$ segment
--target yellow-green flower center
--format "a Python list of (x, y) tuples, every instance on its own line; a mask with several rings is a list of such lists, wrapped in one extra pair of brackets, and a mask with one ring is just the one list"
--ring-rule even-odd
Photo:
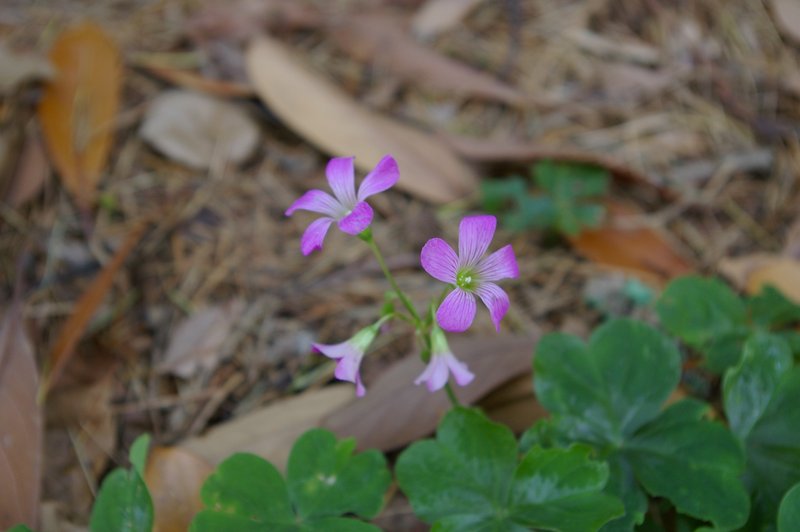
[(456, 280), (456, 285), (460, 288), (467, 290), (474, 288), (477, 280), (471, 271), (465, 270), (457, 273)]

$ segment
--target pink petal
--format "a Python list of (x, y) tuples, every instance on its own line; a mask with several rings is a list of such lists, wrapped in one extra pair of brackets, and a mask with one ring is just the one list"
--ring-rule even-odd
[(319, 352), (328, 357), (334, 359), (339, 359), (334, 374), (337, 379), (355, 383), (356, 387), (356, 396), (363, 397), (366, 391), (360, 378), (359, 369), (364, 353), (357, 349), (350, 341), (337, 344), (320, 344), (316, 343), (312, 344), (314, 351)]
[(337, 379), (355, 383), (359, 377), (359, 367), (364, 353), (356, 353), (339, 358), (334, 374)]
[(490, 244), (494, 234), (496, 226), (496, 217), (489, 215), (478, 215), (463, 218), (459, 227), (459, 265), (462, 267), (471, 267), (476, 265), (480, 259), (486, 252)]
[(500, 322), (506, 313), (510, 305), (508, 295), (498, 285), (489, 282), (479, 284), (475, 291), (489, 310), (491, 318), (498, 332), (500, 329)]
[(443, 240), (439, 238), (431, 238), (424, 246), (421, 251), (420, 259), (422, 267), (427, 273), (436, 279), (446, 283), (456, 283), (456, 271), (458, 264), (458, 258), (453, 249)]
[(360, 352), (348, 341), (337, 344), (326, 344), (312, 343), (312, 347), (314, 351), (320, 353), (329, 358), (336, 359), (340, 359), (344, 357), (351, 357), (358, 356)]
[(353, 157), (332, 158), (327, 164), (326, 175), (330, 186), (338, 200), (349, 209), (356, 203), (355, 185), (354, 178), (354, 168)]
[(470, 372), (466, 364), (458, 360), (452, 353), (449, 353), (442, 358), (445, 358), (449, 369), (453, 376), (456, 383), (460, 386), (465, 386), (471, 382), (474, 378), (474, 374)]
[(307, 255), (314, 251), (322, 248), (323, 241), (330, 226), (333, 221), (333, 218), (327, 217), (323, 217), (316, 220), (310, 224), (304, 233), (301, 238), (301, 250), (303, 255)]
[(329, 194), (321, 190), (313, 189), (308, 191), (295, 201), (285, 212), (285, 216), (290, 216), (297, 210), (306, 210), (323, 214), (333, 217), (336, 217), (346, 209), (333, 197)]
[(355, 205), (350, 213), (346, 216), (338, 221), (338, 227), (344, 232), (353, 235), (359, 234), (369, 226), (373, 217), (373, 209), (365, 202), (360, 202)]
[(386, 155), (364, 179), (359, 188), (357, 196), (358, 201), (363, 201), (370, 196), (384, 191), (392, 187), (399, 179), (399, 168), (394, 158), (390, 155)]
[(476, 268), (476, 274), (481, 280), (488, 281), (495, 281), (507, 278), (517, 278), (519, 275), (519, 271), (512, 246), (507, 245), (488, 256), (480, 260)]
[(473, 322), (476, 311), (476, 302), (474, 296), (460, 288), (456, 288), (447, 296), (439, 307), (436, 314), (437, 321), (443, 330), (451, 332), (462, 332), (468, 329)]
[(414, 381), (415, 386), (425, 382), (429, 391), (434, 392), (444, 387), (449, 377), (448, 367), (443, 355), (434, 355), (429, 362), (422, 374)]

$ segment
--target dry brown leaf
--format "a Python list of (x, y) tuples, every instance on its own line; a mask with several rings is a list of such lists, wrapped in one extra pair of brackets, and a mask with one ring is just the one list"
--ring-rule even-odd
[(427, 0), (414, 16), (411, 25), (413, 34), (418, 38), (424, 40), (429, 40), (442, 33), (457, 26), (470, 12), (484, 0)]
[(43, 147), (38, 137), (33, 134), (29, 134), (22, 149), (12, 181), (6, 195), (6, 201), (15, 208), (20, 207), (38, 195), (44, 186), (50, 171), (50, 167)]
[(259, 138), (258, 128), (250, 117), (234, 104), (191, 91), (174, 90), (162, 93), (151, 102), (139, 133), (148, 143), (171, 159), (196, 169), (207, 169), (216, 161), (228, 161), (238, 164), (244, 162), (252, 155), (258, 144)]
[(36, 398), (39, 377), (33, 347), (24, 329), (21, 305), (15, 302), (4, 314), (0, 323), (0, 480), (0, 529), (4, 530), (22, 522), (33, 528), (38, 527), (42, 465), (42, 412)]
[[(331, 430), (341, 437), (355, 437), (359, 449), (375, 448), (385, 451), (396, 449), (427, 435), (434, 431), (442, 415), (451, 407), (444, 391), (432, 394), (423, 386), (415, 386), (413, 382), (425, 368), (418, 356), (409, 356), (391, 367), (369, 386), (366, 396), (335, 412), (323, 420), (322, 426)], [(456, 387), (455, 392), (462, 404), (473, 404), (476, 400), (510, 379), (524, 373), (530, 369), (535, 339), (504, 334), (490, 337), (478, 337), (460, 336), (452, 338), (450, 344), (457, 357), (467, 364), (476, 377), (470, 385), (462, 388)]]
[(50, 59), (56, 70), (56, 76), (46, 87), (38, 109), (38, 116), (50, 156), (62, 179), (64, 185), (82, 209), (90, 209), (96, 198), (96, 188), (112, 145), (114, 125), (119, 105), (122, 71), (120, 54), (114, 41), (97, 25), (87, 22), (66, 31), (56, 40), (50, 52)]
[(772, 285), (793, 301), (800, 304), (800, 260), (788, 256), (762, 253), (740, 257), (723, 259), (719, 265), (719, 270), (736, 285), (750, 294), (754, 295), (760, 293), (764, 286)]
[(533, 389), (533, 377), (531, 372), (519, 376), (486, 396), (479, 401), (478, 406), (493, 420), (509, 427), (516, 433), (520, 433), (529, 428), (538, 420), (547, 416), (547, 412), (536, 400)]
[(213, 464), (217, 464), (235, 452), (252, 452), (268, 460), (280, 469), (284, 469), (292, 446), (297, 438), (309, 429), (319, 426), (322, 418), (353, 400), (354, 392), (352, 385), (340, 384), (306, 392), (298, 396), (280, 400), (259, 410), (253, 411), (216, 426), (204, 435), (183, 442), (181, 446), (204, 458)]
[(785, 35), (791, 38), (796, 42), (800, 42), (800, 3), (796, 0), (771, 0), (770, 5), (776, 24)]
[(153, 447), (149, 453), (144, 478), (152, 498), (154, 509), (154, 521), (153, 532), (184, 532), (188, 529), (194, 515), (203, 508), (200, 492), (203, 483), (213, 470), (212, 466), (204, 459), (185, 449), (178, 447)]
[(0, 94), (7, 94), (21, 84), (31, 80), (42, 79), (48, 79), (52, 77), (54, 72), (52, 65), (45, 58), (30, 54), (18, 53), (11, 50), (3, 43), (0, 43)]
[(641, 211), (632, 204), (609, 200), (606, 204), (608, 215), (604, 225), (597, 229), (585, 230), (577, 236), (570, 238), (571, 245), (582, 255), (599, 264), (631, 273), (647, 281), (660, 286), (672, 278), (693, 272), (693, 268), (689, 261), (680, 255), (658, 231), (645, 227), (631, 227), (625, 223), (625, 219), (641, 215)]
[(391, 153), (400, 162), (401, 178), (397, 186), (426, 200), (439, 203), (449, 202), (469, 194), (477, 185), (477, 177), (448, 147), (434, 137), (371, 111), (355, 102), (340, 89), (305, 65), (280, 43), (265, 36), (252, 44), (247, 53), (247, 66), (249, 75), (259, 95), (282, 120), (305, 138), (330, 154), (338, 156), (355, 155), (358, 167), (364, 171), (370, 171), (386, 153)]
[(215, 96), (225, 98), (249, 98), (254, 96), (254, 91), (252, 87), (246, 84), (209, 78), (203, 76), (193, 71), (162, 66), (144, 61), (137, 61), (137, 66), (141, 67), (156, 77), (174, 85)]
[(106, 264), (75, 305), (72, 313), (61, 328), (45, 364), (42, 387), (40, 392), (43, 398), (58, 379), (66, 364), (71, 357), (77, 344), (90, 320), (110, 289), (116, 274), (123, 265), (126, 259), (138, 242), (147, 226), (140, 224), (130, 232), (111, 260)]
[(335, 42), (349, 54), (360, 61), (371, 62), (397, 75), (405, 82), (451, 94), (495, 100), (517, 106), (525, 104), (525, 97), (519, 90), (491, 76), (445, 56), (416, 42), (406, 31), (402, 22), (396, 18), (379, 14), (367, 14), (346, 17), (331, 24), (329, 30)]
[(188, 378), (201, 369), (211, 370), (218, 364), (222, 355), (221, 348), (233, 326), (241, 315), (245, 308), (244, 302), (240, 300), (233, 300), (223, 305), (206, 308), (192, 314), (178, 325), (171, 339), (163, 360), (155, 370), (160, 373), (168, 373), (184, 378)]

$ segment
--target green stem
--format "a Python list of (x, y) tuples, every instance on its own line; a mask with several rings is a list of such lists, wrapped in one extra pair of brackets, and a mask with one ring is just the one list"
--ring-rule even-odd
[(384, 275), (390, 283), (393, 289), (400, 299), (403, 304), (419, 326), (422, 322), (421, 318), (408, 298), (400, 288), (387, 266), (382, 254), (372, 236), (371, 229), (368, 228), (358, 236), (370, 247), (378, 262)]
[(450, 401), (453, 408), (461, 406), (460, 402), (456, 396), (450, 382), (445, 383), (445, 390)]

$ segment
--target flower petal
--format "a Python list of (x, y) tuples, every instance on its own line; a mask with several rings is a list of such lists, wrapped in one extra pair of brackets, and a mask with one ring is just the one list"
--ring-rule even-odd
[(493, 237), (496, 226), (496, 217), (489, 215), (478, 215), (463, 218), (459, 227), (459, 267), (471, 267), (476, 265), (480, 259), (486, 252)]
[(507, 278), (517, 278), (519, 275), (519, 270), (511, 244), (505, 246), (479, 261), (476, 268), (476, 274), (481, 280), (488, 281), (495, 281)]
[(462, 332), (468, 329), (473, 322), (476, 311), (476, 304), (475, 297), (470, 293), (465, 291), (460, 288), (456, 288), (447, 296), (439, 307), (436, 314), (437, 321), (443, 330), (451, 332)]
[(423, 268), (427, 273), (436, 279), (446, 283), (456, 283), (456, 272), (458, 265), (458, 258), (453, 249), (443, 240), (439, 238), (431, 238), (424, 246), (421, 251), (420, 257), (420, 261)]
[(361, 361), (363, 357), (363, 353), (357, 353), (355, 354), (345, 356), (339, 359), (334, 374), (337, 379), (354, 383), (359, 379), (359, 369)]
[(373, 209), (365, 202), (360, 202), (355, 205), (350, 213), (346, 216), (338, 221), (338, 227), (344, 232), (353, 235), (360, 233), (366, 229), (371, 223), (373, 216)]
[(480, 285), (474, 290), (489, 310), (491, 318), (498, 332), (500, 329), (500, 322), (506, 313), (510, 305), (508, 294), (497, 285), (491, 282), (480, 283)]
[(359, 187), (357, 197), (358, 201), (363, 201), (370, 196), (384, 191), (394, 186), (399, 179), (400, 175), (398, 166), (394, 158), (390, 155), (386, 155), (364, 179)]
[(444, 387), (448, 379), (449, 375), (448, 366), (442, 355), (434, 355), (429, 362), (422, 374), (414, 381), (415, 386), (425, 382), (429, 391), (434, 392)]
[(332, 158), (328, 163), (326, 169), (326, 175), (330, 186), (336, 197), (348, 210), (354, 206), (356, 202), (355, 186), (354, 179), (354, 168), (353, 157)]
[(338, 344), (328, 344), (312, 343), (312, 349), (316, 352), (321, 353), (328, 358), (339, 359), (346, 357), (351, 357), (358, 356), (360, 352), (356, 349), (354, 347), (351, 342), (346, 341)]
[(308, 191), (295, 201), (285, 212), (285, 216), (290, 216), (297, 210), (306, 210), (323, 214), (333, 217), (336, 217), (346, 210), (336, 199), (329, 194), (321, 190), (313, 189)]
[(334, 220), (329, 217), (323, 217), (316, 220), (310, 224), (304, 233), (301, 238), (301, 250), (304, 255), (308, 255), (314, 251), (322, 248), (323, 241), (331, 224)]
[(470, 372), (466, 364), (460, 361), (451, 353), (450, 353), (445, 356), (448, 367), (454, 378), (454, 379), (459, 386), (465, 386), (471, 382), (474, 378), (474, 374)]

